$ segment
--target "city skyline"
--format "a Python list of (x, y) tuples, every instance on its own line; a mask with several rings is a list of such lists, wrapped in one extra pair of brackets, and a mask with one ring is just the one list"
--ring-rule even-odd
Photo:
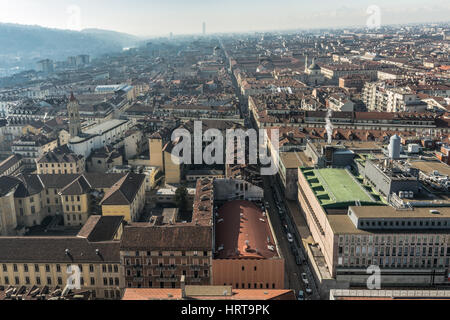
[[(393, 4), (386, 0), (370, 1), (331, 1), (327, 0), (312, 4), (305, 1), (282, 0), (275, 3), (267, 1), (247, 1), (243, 3), (233, 0), (226, 3), (197, 0), (184, 3), (178, 0), (167, 1), (162, 5), (156, 1), (133, 0), (127, 3), (127, 14), (123, 15), (123, 3), (115, 0), (107, 2), (103, 0), (91, 2), (85, 0), (69, 1), (34, 1), (18, 0), (13, 3), (2, 0), (0, 4), (4, 9), (0, 11), (0, 22), (33, 25), (51, 28), (76, 30), (91, 29), (91, 28), (117, 31), (143, 37), (184, 34), (201, 34), (203, 22), (208, 26), (208, 33), (226, 33), (324, 28), (335, 28), (366, 25), (373, 12), (370, 8), (377, 7), (381, 25), (447, 21), (450, 14), (450, 4), (440, 0), (422, 1), (397, 1)], [(34, 12), (41, 12), (37, 16)]]

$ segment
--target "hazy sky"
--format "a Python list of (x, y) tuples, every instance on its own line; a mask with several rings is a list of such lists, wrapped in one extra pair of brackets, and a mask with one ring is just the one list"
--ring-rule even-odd
[(119, 31), (141, 36), (176, 34), (201, 33), (202, 21), (206, 22), (207, 32), (229, 32), (346, 26), (351, 25), (365, 25), (369, 15), (366, 11), (372, 5), (379, 6), (381, 24), (438, 21), (448, 21), (450, 16), (450, 0), (317, 0), (313, 1), (293, 0), (135, 0), (0, 0), (0, 22), (8, 22), (66, 29), (100, 28)]

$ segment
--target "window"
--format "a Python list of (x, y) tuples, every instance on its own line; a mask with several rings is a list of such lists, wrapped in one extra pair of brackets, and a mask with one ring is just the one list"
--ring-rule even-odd
[(13, 268), (14, 272), (17, 272), (18, 270), (17, 265), (15, 264), (13, 264)]
[(94, 267), (91, 263), (89, 266), (89, 270), (91, 273), (94, 272)]
[(9, 279), (6, 275), (4, 278), (4, 281), (7, 286), (9, 283)]
[(56, 267), (57, 272), (61, 272), (61, 268), (59, 264), (57, 264)]
[(36, 279), (36, 284), (39, 285), (41, 284), (41, 280), (39, 276), (37, 276)]
[(45, 265), (46, 272), (50, 272), (50, 267), (47, 263), (47, 265)]
[(92, 286), (95, 285), (95, 278), (91, 277), (90, 279), (90, 283)]
[(24, 264), (24, 272), (28, 272), (28, 265), (26, 264)]
[(103, 282), (106, 287), (108, 284), (108, 279), (107, 278), (103, 278)]
[(5, 264), (1, 265), (3, 266), (3, 272), (7, 272), (7, 265)]

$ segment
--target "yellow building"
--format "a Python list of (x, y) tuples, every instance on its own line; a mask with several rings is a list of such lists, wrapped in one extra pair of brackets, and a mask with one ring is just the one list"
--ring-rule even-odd
[(14, 141), (11, 147), (12, 152), (22, 156), (24, 164), (31, 166), (36, 164), (36, 159), (41, 157), (46, 153), (58, 147), (58, 140), (53, 138), (49, 138), (43, 135), (37, 135), (29, 134), (25, 136), (21, 136), (18, 140)]
[(118, 181), (105, 195), (101, 202), (103, 216), (124, 216), (125, 221), (129, 222), (133, 222), (137, 221), (145, 206), (145, 175), (132, 173), (129, 173)]
[(6, 176), (2, 176), (0, 179), (0, 185), (5, 187), (0, 188), (0, 235), (13, 235), (17, 226), (17, 221), (15, 209), (14, 194), (20, 184), (20, 180), (15, 178)]
[(90, 194), (91, 188), (88, 182), (84, 176), (80, 176), (66, 187), (60, 192), (61, 198), (64, 217), (64, 225), (69, 226), (79, 226), (83, 225), (88, 220), (90, 211)]
[[(172, 150), (174, 146), (178, 143), (176, 142), (171, 142), (167, 143), (163, 150), (164, 154), (164, 166), (165, 178), (165, 182), (169, 184), (181, 184), (183, 166), (180, 161), (176, 156), (172, 156)], [(178, 159), (174, 161), (174, 158)]]
[(62, 129), (64, 130), (59, 131), (58, 137), (59, 141), (59, 143), (62, 147), (62, 145), (67, 145), (69, 143), (70, 139), (70, 133), (66, 130)]
[(74, 153), (65, 145), (44, 154), (44, 155), (37, 160), (37, 174), (80, 174), (85, 172), (85, 160), (83, 156)]
[[(76, 280), (71, 283), (80, 286), (80, 290), (89, 290), (94, 298), (110, 299), (120, 299), (124, 285), (120, 262), (120, 240), (123, 229), (122, 222), (124, 217), (104, 217), (96, 216), (89, 220), (77, 236), (63, 237), (0, 237), (0, 285), (18, 287), (24, 286), (28, 288), (48, 286), (52, 291), (57, 286), (64, 289), (68, 283), (69, 277)], [(72, 272), (68, 271), (70, 266)]]
[(163, 157), (163, 141), (161, 137), (160, 133), (157, 132), (152, 135), (149, 140), (150, 162), (150, 166), (161, 168), (163, 171), (164, 166)]

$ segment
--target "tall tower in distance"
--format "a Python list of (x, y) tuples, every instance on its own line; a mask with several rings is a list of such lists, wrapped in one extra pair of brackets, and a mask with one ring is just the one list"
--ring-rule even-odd
[(81, 132), (81, 122), (79, 112), (79, 106), (78, 102), (74, 96), (72, 91), (67, 107), (69, 118), (69, 129), (70, 137), (73, 138), (78, 136)]
[(206, 35), (206, 22), (203, 22), (202, 27), (203, 36), (204, 35)]

